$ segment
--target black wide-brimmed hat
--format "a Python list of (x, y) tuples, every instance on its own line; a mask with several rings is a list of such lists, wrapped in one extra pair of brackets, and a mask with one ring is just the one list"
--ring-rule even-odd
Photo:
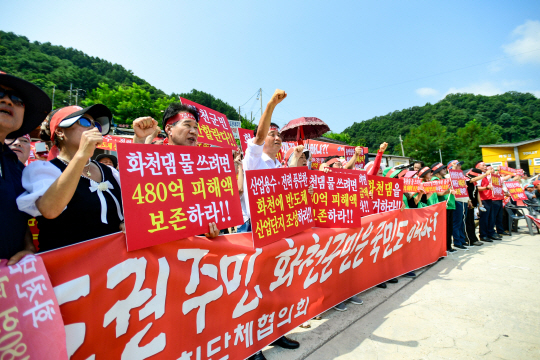
[(111, 154), (100, 154), (96, 157), (96, 161), (99, 162), (100, 162), (101, 159), (105, 158), (109, 158), (113, 163), (113, 167), (116, 169), (118, 165), (118, 162), (117, 157)]
[(9, 75), (4, 72), (0, 71), (0, 85), (8, 87), (16, 91), (21, 97), (25, 104), (25, 108), (22, 126), (17, 130), (7, 135), (7, 138), (13, 139), (29, 133), (38, 127), (45, 119), (52, 108), (52, 102), (48, 95), (37, 86), (27, 81), (17, 77)]

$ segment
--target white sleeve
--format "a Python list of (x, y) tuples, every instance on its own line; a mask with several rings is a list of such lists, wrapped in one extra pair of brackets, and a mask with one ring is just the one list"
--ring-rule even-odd
[(108, 166), (111, 168), (113, 176), (119, 185), (121, 186), (120, 177), (119, 171), (112, 167), (112, 166)]
[(35, 161), (30, 164), (23, 170), (22, 177), (22, 184), (26, 191), (17, 198), (17, 203), (19, 210), (27, 213), (33, 216), (38, 216), (42, 215), (36, 206), (36, 202), (62, 174), (61, 170), (57, 167), (49, 162), (45, 161)]
[(262, 160), (262, 158), (264, 143), (261, 145), (257, 145), (253, 143), (254, 138), (247, 140), (247, 147), (244, 158), (243, 162), (244, 170), (256, 170), (260, 169), (259, 165)]

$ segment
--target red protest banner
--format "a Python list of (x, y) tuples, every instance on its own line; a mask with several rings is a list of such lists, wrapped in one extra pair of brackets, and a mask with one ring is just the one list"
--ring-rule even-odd
[(389, 178), (372, 175), (368, 175), (369, 190), (373, 195), (373, 199), (372, 204), (374, 213), (377, 213), (395, 210), (401, 208), (403, 204), (403, 179)]
[[(336, 156), (345, 157), (347, 148), (352, 148), (354, 154), (354, 147), (349, 146), (330, 143), (314, 140), (304, 140), (304, 146), (309, 149), (312, 157), (320, 157), (324, 158), (330, 156)], [(282, 147), (282, 151), (285, 153), (291, 148), (295, 147), (299, 144), (296, 142), (283, 142)], [(364, 146), (364, 155), (368, 154), (368, 148)], [(348, 150), (351, 157), (352, 155), (351, 150)]]
[(461, 170), (449, 169), (449, 173), (452, 186), (456, 193), (454, 197), (459, 198), (468, 197), (467, 182), (467, 178), (466, 178)]
[(406, 193), (416, 193), (419, 191), (419, 187), (422, 182), (422, 180), (418, 178), (408, 178), (404, 177), (403, 180), (403, 192)]
[(430, 194), (436, 192), (444, 192), (450, 189), (451, 183), (451, 179), (440, 179), (442, 180), (438, 180), (427, 182), (423, 182), (420, 186), (426, 194)]
[(323, 163), (325, 158), (312, 158), (311, 161), (311, 169), (314, 170), (318, 170)]
[(507, 181), (509, 182), (505, 182), (505, 184), (507, 188), (510, 195), (514, 201), (522, 200), (526, 200), (528, 199), (523, 189), (518, 181)]
[(361, 212), (359, 208), (358, 195), (359, 190), (358, 185), (358, 174), (336, 173), (327, 173), (312, 170), (308, 172), (309, 178), (309, 183), (313, 188), (314, 194), (311, 196), (313, 204), (313, 213), (315, 221), (315, 226), (335, 228), (344, 227), (357, 227), (361, 226)]
[(499, 166), (498, 170), (501, 174), (506, 175), (511, 175), (515, 176), (517, 173), (516, 169), (515, 169), (508, 167), (503, 166)]
[(492, 194), (493, 200), (504, 200), (504, 194), (501, 177), (497, 174), (491, 174), (491, 184), (493, 188), (492, 189)]
[(221, 229), (241, 224), (243, 220), (231, 150), (217, 147), (160, 146), (139, 144), (118, 144), (118, 158), (122, 184), (121, 188), (123, 201), (128, 252), (198, 234), (208, 233), (209, 222), (214, 222)]
[(117, 151), (117, 144), (120, 143), (133, 143), (133, 139), (125, 138), (120, 136), (108, 135), (103, 137), (103, 143), (97, 146), (97, 148), (107, 150), (113, 151)]
[(282, 168), (266, 170), (251, 170), (245, 171), (246, 181), (245, 188), (248, 192), (249, 205), (252, 225), (253, 243), (255, 247), (262, 247), (271, 243), (300, 232), (313, 226), (312, 209), (311, 199), (308, 193), (308, 171), (306, 167), (296, 167), (294, 168)]
[(241, 128), (238, 129), (242, 151), (245, 155), (245, 152), (247, 148), (247, 141), (250, 139), (254, 137), (253, 134), (253, 130), (249, 130)]
[(0, 359), (41, 359), (45, 360), (68, 359), (68, 354), (66, 348), (66, 336), (57, 298), (61, 299), (61, 290), (56, 296), (46, 270), (42, 258), (31, 255), (27, 255), (15, 265), (7, 266), (7, 260), (0, 260), (0, 322)]
[(369, 195), (369, 190), (368, 177), (367, 172), (358, 170), (336, 168), (332, 168), (330, 173), (338, 173), (349, 174), (354, 175), (358, 177), (358, 196), (360, 215), (361, 217), (369, 215), (374, 213), (373, 209), (373, 205), (371, 199)]
[(361, 228), (335, 229), (312, 228), (285, 241), (275, 242), (263, 248), (253, 249), (250, 234), (235, 234), (217, 237), (213, 242), (199, 236), (126, 253), (124, 234), (115, 234), (41, 254), (54, 287), (63, 289), (63, 304), (59, 307), (66, 327), (84, 331), (71, 331), (66, 343), (73, 354), (71, 360), (104, 359), (112, 360), (153, 358), (158, 359), (222, 359), (237, 360), (246, 358), (306, 321), (360, 292), (408, 272), (435, 262), (446, 253), (445, 234), (446, 228), (445, 203), (441, 203), (425, 208), (388, 212), (366, 217)]
[(197, 109), (199, 116), (199, 133), (198, 142), (200, 142), (221, 147), (232, 148), (237, 149), (237, 144), (235, 140), (226, 115), (184, 98), (179, 97), (182, 104), (193, 106)]

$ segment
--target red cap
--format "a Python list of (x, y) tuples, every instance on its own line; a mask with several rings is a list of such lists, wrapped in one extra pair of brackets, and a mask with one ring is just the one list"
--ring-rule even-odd
[(55, 112), (50, 122), (51, 141), (54, 141), (55, 131), (62, 120), (69, 115), (75, 112), (82, 110), (84, 108), (77, 106), (68, 106), (63, 108), (62, 108)]
[(540, 184), (540, 180), (537, 180), (532, 183), (534, 186), (535, 186)]

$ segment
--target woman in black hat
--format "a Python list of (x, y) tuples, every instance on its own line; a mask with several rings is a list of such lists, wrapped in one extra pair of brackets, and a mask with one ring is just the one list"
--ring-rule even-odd
[(64, 107), (54, 114), (49, 124), (51, 137), (59, 151), (58, 156), (49, 162), (40, 161), (31, 163), (24, 171), (22, 181), (26, 191), (17, 200), (20, 210), (38, 218), (40, 250), (46, 251), (117, 232), (123, 229), (123, 216), (121, 204), (120, 182), (118, 172), (110, 167), (90, 160), (97, 145), (102, 142), (102, 137), (107, 134), (112, 114), (106, 106), (99, 104), (83, 109), (77, 106)]
[(100, 163), (106, 165), (110, 166), (115, 169), (118, 170), (118, 162), (117, 157), (111, 154), (101, 154), (97, 156), (95, 160)]
[(8, 265), (13, 265), (26, 255), (35, 252), (32, 240), (32, 236), (28, 228), (28, 215), (18, 210), (16, 199), (24, 190), (21, 180), (24, 166), (18, 159), (16, 154), (4, 143), (6, 138), (15, 139), (28, 133), (37, 128), (51, 110), (51, 101), (47, 95), (36, 86), (22, 79), (0, 72), (0, 219), (0, 259), (9, 259)]

